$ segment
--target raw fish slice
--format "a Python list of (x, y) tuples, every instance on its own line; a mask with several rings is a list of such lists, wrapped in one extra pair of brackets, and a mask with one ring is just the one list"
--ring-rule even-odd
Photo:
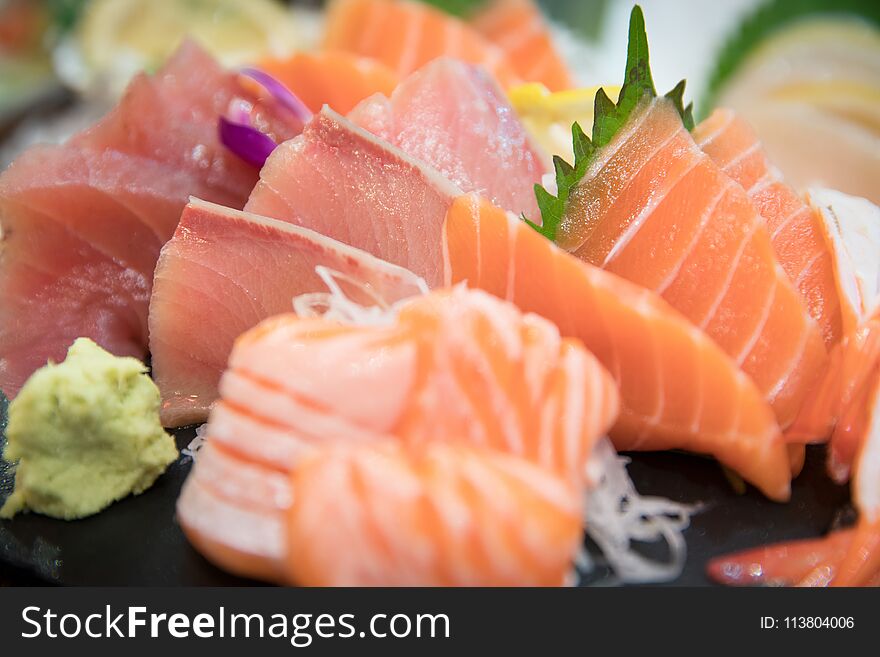
[(137, 77), (123, 101), (99, 123), (77, 135), (63, 146), (32, 148), (0, 176), (0, 336), (0, 386), (11, 398), (34, 370), (51, 358), (60, 360), (75, 337), (89, 337), (116, 354), (144, 358), (147, 345), (147, 311), (154, 267), (161, 245), (171, 237), (189, 193), (240, 207), (257, 179), (257, 172), (219, 144), (216, 122), (234, 96), (250, 102), (268, 131), (289, 137), (300, 126), (239, 85), (237, 75), (225, 73), (196, 47), (186, 44), (155, 78)]
[(343, 51), (323, 50), (314, 52), (298, 52), (286, 59), (269, 59), (261, 61), (258, 67), (283, 83), (313, 112), (319, 112), (325, 104), (338, 113), (345, 115), (364, 99), (376, 93), (390, 95), (399, 82), (398, 76), (380, 61)]
[(439, 247), (442, 223), (447, 209), (460, 190), (433, 169), (353, 124), (328, 108), (324, 108), (305, 128), (302, 135), (279, 146), (272, 154), (261, 171), (260, 180), (245, 207), (246, 211), (295, 223), (368, 252), (382, 259), (407, 268), (425, 279), (429, 286), (435, 286), (443, 279)]
[(13, 202), (0, 200), (0, 215), (3, 219), (4, 247), (0, 254), (0, 388), (10, 398), (15, 396), (27, 378), (50, 359), (61, 362), (68, 346), (85, 334), (116, 355), (143, 358), (146, 341), (146, 311), (149, 300), (149, 280), (109, 259), (105, 255), (45, 217)]
[(803, 201), (783, 180), (768, 160), (761, 143), (749, 125), (730, 109), (719, 109), (694, 129), (693, 136), (698, 145), (724, 172), (745, 189), (747, 195), (766, 223), (776, 257), (784, 270), (799, 292), (810, 314), (818, 322), (827, 346), (837, 343), (844, 331), (834, 269), (833, 256), (818, 214)]
[(524, 81), (540, 82), (552, 92), (573, 88), (573, 83), (568, 67), (554, 46), (554, 38), (538, 6), (531, 0), (493, 0), (471, 20), (471, 24), (482, 34), (504, 52), (509, 62)]
[(710, 578), (721, 584), (740, 586), (757, 585), (781, 585), (792, 586), (802, 581), (821, 564), (839, 561), (846, 553), (853, 540), (853, 529), (837, 531), (827, 537), (806, 539), (760, 547), (714, 559), (707, 565), (707, 573)]
[(175, 235), (165, 246), (156, 269), (150, 309), (150, 346), (154, 378), (162, 393), (161, 419), (166, 427), (203, 421), (217, 396), (217, 386), (236, 337), (269, 316), (291, 310), (294, 296), (327, 289), (314, 268), (320, 264), (357, 283), (349, 290), (354, 301), (369, 306), (381, 302), (387, 305), (421, 292), (419, 279), (409, 271), (381, 261), (366, 253), (303, 228), (194, 199), (185, 208)]
[(426, 4), (404, 0), (332, 0), (327, 13), (323, 48), (343, 50), (378, 60), (403, 77), (438, 57), (447, 56), (484, 66), (504, 88), (517, 84), (520, 79), (502, 51), (461, 20)]
[[(821, 565), (820, 578), (808, 576), (803, 580), (802, 585), (861, 586), (880, 586), (880, 361), (875, 361), (870, 375), (863, 387), (865, 393), (856, 397), (838, 426), (832, 439), (832, 453), (844, 451), (836, 444), (839, 439), (838, 433), (845, 430), (844, 440), (855, 443), (854, 474), (851, 485), (853, 501), (859, 514), (851, 542), (842, 558), (832, 558)], [(825, 540), (834, 541), (834, 533)]]
[(533, 217), (538, 210), (533, 188), (545, 172), (542, 155), (531, 144), (525, 129), (499, 88), (481, 69), (457, 60), (442, 58), (430, 63), (401, 82), (389, 98), (378, 94), (362, 103), (348, 116), (351, 121), (396, 146), (406, 153), (429, 164), (466, 192), (478, 192), (497, 205), (518, 213), (524, 212)]
[[(211, 414), (208, 433), (221, 435), (240, 455), (281, 468), (291, 468), (316, 445), (340, 442), (376, 443), (394, 436), (407, 443), (460, 440), (516, 454), (560, 473), (575, 482), (582, 482), (595, 440), (609, 429), (618, 412), (617, 392), (603, 367), (575, 341), (561, 339), (555, 326), (536, 316), (522, 316), (516, 308), (480, 292), (460, 288), (413, 299), (401, 306), (394, 326), (347, 327), (325, 321), (303, 320), (291, 315), (269, 320), (237, 340), (221, 385), (223, 401)], [(237, 428), (239, 445), (232, 446)]]
[[(132, 158), (119, 153), (82, 150), (69, 146), (38, 146), (25, 152), (0, 178), (0, 195), (5, 201), (19, 204), (55, 223), (60, 231), (68, 231), (103, 254), (143, 278), (150, 278), (163, 241), (156, 230), (126, 203), (139, 195), (143, 195), (150, 210), (155, 210), (150, 200), (163, 201), (163, 193), (169, 193), (168, 205), (159, 209), (155, 221), (164, 221), (162, 234), (172, 229), (173, 212), (186, 197), (182, 189), (152, 190), (139, 184), (140, 174), (145, 166), (148, 173), (159, 174), (152, 161)], [(8, 226), (13, 235), (21, 221), (10, 215)], [(41, 176), (35, 180), (32, 171), (41, 171)]]
[(863, 422), (862, 413), (866, 405), (873, 373), (880, 362), (880, 317), (875, 317), (844, 337), (831, 351), (828, 368), (819, 382), (810, 393), (797, 419), (787, 433), (791, 441), (806, 442), (822, 442), (832, 437), (829, 449), (829, 473), (834, 480), (843, 483), (848, 480), (860, 437)]
[(640, 106), (609, 144), (596, 152), (583, 178), (571, 189), (557, 238), (559, 245), (583, 259), (661, 294), (670, 304), (717, 342), (755, 382), (773, 407), (782, 428), (790, 425), (814, 382), (823, 371), (827, 358), (822, 336), (781, 267), (776, 261), (767, 229), (741, 187), (722, 172), (694, 143), (671, 100), (659, 97)]
[(0, 216), (4, 231), (0, 285), (0, 388), (13, 397), (30, 374), (49, 359), (63, 360), (67, 347), (77, 338), (86, 334), (112, 353), (143, 358), (146, 352), (147, 310), (154, 264), (161, 245), (159, 232), (171, 233), (189, 192), (199, 188), (199, 181), (188, 175), (169, 177), (155, 162), (108, 151), (101, 153), (68, 146), (37, 146), (19, 157), (0, 178)]
[(740, 573), (762, 573), (762, 579), (804, 586), (880, 586), (880, 366), (875, 364), (870, 381), (866, 385), (867, 394), (860, 397), (854, 410), (857, 420), (851, 430), (856, 433), (859, 445), (856, 457), (856, 473), (852, 484), (853, 498), (859, 513), (859, 519), (854, 529), (833, 531), (822, 539), (806, 542), (784, 543), (719, 558), (709, 565), (709, 575), (725, 584), (759, 583), (754, 576), (743, 577)]
[(463, 445), (431, 443), (413, 449), (389, 442), (380, 446), (328, 450), (303, 464), (294, 474), (295, 501), (288, 514), (288, 575), (294, 583), (310, 586), (562, 586), (582, 540), (581, 495), (575, 487), (528, 461), (504, 454)]
[(240, 99), (255, 106), (254, 117), (260, 129), (280, 143), (299, 133), (303, 125), (293, 115), (276, 110), (271, 105), (256, 103), (256, 97), (238, 81), (238, 76), (224, 70), (208, 55), (192, 42), (186, 42), (155, 76), (140, 75), (132, 81), (118, 106), (94, 126), (73, 137), (70, 143), (99, 150), (111, 149), (163, 162), (173, 170), (196, 171), (211, 190), (209, 196), (212, 201), (239, 208), (256, 183), (258, 171), (223, 146), (217, 136), (217, 118), (227, 113), (233, 100)]
[[(841, 305), (844, 336), (832, 347), (829, 366), (820, 384), (815, 387), (805, 402), (796, 422), (788, 432), (792, 440), (820, 442), (827, 439), (838, 422), (851, 406), (856, 414), (860, 408), (854, 401), (856, 396), (866, 394), (863, 383), (880, 356), (880, 317), (877, 313), (880, 299), (880, 260), (876, 257), (880, 249), (880, 209), (868, 201), (831, 190), (809, 189), (808, 200), (820, 220), (833, 257), (835, 279)], [(840, 482), (848, 479), (857, 441), (845, 425), (835, 431), (829, 454), (831, 476)]]
[(841, 308), (844, 335), (851, 334), (880, 309), (880, 259), (877, 255), (880, 251), (880, 207), (865, 199), (828, 189), (812, 188), (807, 191), (807, 201), (816, 214), (833, 257), (833, 267)]
[(196, 454), (192, 469), (193, 479), (208, 487), (215, 496), (240, 506), (266, 512), (271, 511), (286, 511), (290, 506), (294, 497), (289, 478), (285, 472), (259, 466), (239, 458), (207, 435), (206, 440)]
[(519, 220), (473, 195), (458, 199), (447, 216), (444, 237), (449, 282), (464, 281), (517, 304), (522, 310), (536, 313), (555, 322), (563, 335), (577, 337), (614, 376), (621, 390), (622, 412), (611, 434), (618, 449), (681, 449), (710, 454), (735, 470), (773, 499), (788, 499), (790, 474), (785, 447), (771, 410), (754, 385), (713, 342), (652, 292), (569, 256)]
[(200, 449), (191, 474), (185, 482), (176, 506), (177, 520), (190, 543), (213, 564), (236, 575), (270, 581), (284, 581), (286, 541), (285, 516), (292, 494), (288, 475), (231, 457), (209, 442)]

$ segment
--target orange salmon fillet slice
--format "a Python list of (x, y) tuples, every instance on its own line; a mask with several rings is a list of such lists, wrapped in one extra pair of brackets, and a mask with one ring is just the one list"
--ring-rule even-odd
[(522, 81), (502, 51), (465, 22), (438, 9), (424, 4), (402, 0), (334, 0), (329, 6), (326, 19), (326, 30), (323, 47), (329, 49), (342, 50), (377, 59), (402, 78), (439, 56), (448, 56), (485, 67), (505, 89)]
[(543, 83), (551, 92), (573, 88), (573, 80), (566, 64), (554, 46), (553, 37), (538, 6), (531, 0), (494, 0), (471, 20), (471, 24), (490, 41), (503, 50), (507, 58), (523, 80)]
[(740, 185), (724, 174), (696, 145), (670, 100), (658, 97), (638, 109), (608, 145), (598, 151), (584, 176), (571, 190), (557, 242), (581, 259), (612, 272), (658, 293), (723, 348), (752, 379), (771, 404), (783, 429), (789, 426), (828, 360), (821, 332), (775, 257), (767, 228)]
[(766, 223), (777, 259), (799, 292), (811, 316), (818, 322), (827, 346), (835, 344), (842, 336), (842, 315), (834, 271), (833, 257), (816, 214), (781, 178), (776, 169), (771, 165), (757, 136), (746, 122), (729, 109), (718, 109), (694, 129), (693, 136), (700, 147), (723, 171), (746, 190), (747, 195)]
[(342, 51), (323, 50), (314, 52), (299, 52), (287, 58), (272, 58), (261, 60), (258, 67), (283, 83), (313, 112), (317, 113), (326, 104), (340, 114), (348, 114), (359, 102), (376, 93), (390, 95), (398, 84), (399, 78), (392, 70), (377, 60)]
[(735, 470), (773, 499), (788, 499), (790, 476), (787, 453), (771, 409), (751, 381), (718, 346), (654, 293), (568, 255), (525, 224), (476, 195), (458, 198), (448, 212), (444, 229), (444, 247), (448, 282), (465, 281), (555, 322), (563, 335), (578, 338), (612, 374), (621, 389), (622, 412), (611, 434), (617, 449), (680, 449), (709, 454)]
[(288, 570), (291, 581), (311, 586), (562, 586), (582, 539), (582, 497), (578, 488), (531, 462), (503, 453), (466, 445), (435, 442), (409, 448), (396, 443), (328, 450), (302, 464), (292, 476), (296, 495), (288, 516)]

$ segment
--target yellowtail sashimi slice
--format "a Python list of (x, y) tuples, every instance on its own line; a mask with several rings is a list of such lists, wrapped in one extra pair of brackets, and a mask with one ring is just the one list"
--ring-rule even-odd
[(387, 261), (408, 268), (433, 287), (442, 280), (442, 264), (439, 246), (442, 224), (446, 211), (461, 190), (431, 167), (412, 157), (325, 107), (306, 126), (302, 134), (276, 148), (261, 171), (260, 179), (244, 209), (250, 212), (294, 223), (368, 252)]
[(501, 207), (533, 217), (538, 210), (533, 188), (546, 172), (545, 156), (533, 146), (523, 125), (494, 81), (480, 68), (454, 59), (442, 58), (430, 63), (401, 82), (390, 97), (374, 95), (357, 106), (348, 116), (353, 122), (388, 141), (410, 155), (427, 162), (466, 192), (479, 192)]
[(335, 273), (336, 279), (356, 303), (386, 308), (400, 299), (425, 291), (424, 283), (411, 272), (378, 259), (369, 254), (299, 226), (193, 199), (185, 208), (175, 235), (164, 247), (157, 266), (150, 309), (150, 343), (154, 377), (162, 393), (162, 418), (164, 426), (178, 426), (205, 420), (211, 404), (217, 399), (217, 386), (236, 337), (271, 315), (292, 311), (294, 297), (327, 289), (316, 269), (319, 265)]

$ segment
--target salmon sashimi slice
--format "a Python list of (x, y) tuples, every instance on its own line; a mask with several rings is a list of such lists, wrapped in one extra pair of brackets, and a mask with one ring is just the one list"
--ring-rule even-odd
[[(89, 337), (115, 354), (145, 358), (147, 348), (147, 314), (153, 271), (161, 246), (171, 237), (190, 194), (241, 207), (258, 177), (258, 172), (221, 146), (217, 136), (217, 120), (234, 98), (247, 99), (259, 110), (264, 104), (237, 83), (237, 76), (225, 72), (196, 46), (186, 44), (155, 77), (139, 76), (132, 82), (122, 102), (103, 119), (60, 146), (37, 146), (22, 154), (0, 177), (0, 388), (12, 398), (31, 373), (51, 359), (60, 361), (71, 343), (78, 337)], [(264, 114), (265, 123), (276, 133), (290, 137), (298, 128), (294, 121), (269, 108)]]
[(302, 464), (292, 475), (296, 496), (288, 516), (288, 574), (294, 583), (313, 586), (562, 586), (582, 540), (581, 497), (576, 487), (528, 461), (502, 453), (459, 444), (429, 443), (415, 448), (387, 442), (378, 446), (330, 449)]
[(857, 433), (858, 446), (856, 456), (855, 475), (852, 485), (853, 498), (859, 513), (859, 520), (854, 528), (835, 531), (820, 539), (791, 543), (784, 543), (719, 558), (710, 563), (709, 575), (718, 581), (729, 584), (751, 584), (772, 581), (803, 586), (880, 586), (880, 366), (875, 364), (870, 381), (865, 386), (869, 393), (859, 399), (856, 409), (859, 418), (852, 430)]
[[(875, 361), (869, 378), (863, 387), (868, 393), (856, 400), (850, 412), (858, 417), (852, 419), (845, 415), (841, 422), (846, 430), (854, 434), (857, 445), (854, 461), (854, 476), (851, 484), (853, 501), (859, 513), (859, 517), (855, 530), (852, 543), (844, 556), (836, 564), (836, 574), (830, 581), (831, 586), (880, 586), (880, 361)], [(836, 447), (838, 453), (843, 450), (835, 445), (842, 426), (838, 426), (832, 439), (832, 455)], [(845, 440), (853, 440), (853, 436), (846, 436)]]
[[(867, 394), (863, 384), (880, 356), (880, 315), (878, 311), (880, 299), (880, 260), (876, 257), (880, 248), (880, 209), (869, 201), (830, 190), (813, 188), (807, 191), (807, 199), (821, 221), (826, 239), (832, 251), (836, 284), (841, 305), (844, 336), (831, 348), (829, 365), (821, 382), (812, 391), (795, 423), (787, 433), (795, 440), (818, 442), (826, 440), (848, 407), (857, 416), (860, 408), (854, 400), (856, 396)], [(831, 476), (841, 482), (847, 480), (857, 444), (852, 437), (856, 435), (845, 426), (840, 426), (835, 432), (829, 454)]]
[[(850, 339), (845, 339), (840, 346), (841, 356), (837, 370), (830, 373), (828, 378), (837, 384), (836, 388), (827, 385), (827, 378), (822, 391), (829, 395), (824, 399), (820, 398), (816, 404), (819, 409), (830, 408), (834, 424), (828, 451), (828, 473), (838, 484), (848, 481), (860, 447), (865, 438), (873, 411), (872, 401), (880, 371), (880, 315), (869, 321)], [(838, 391), (838, 397), (831, 397), (833, 389)]]
[(326, 104), (340, 114), (346, 115), (362, 100), (377, 93), (390, 95), (398, 84), (399, 78), (392, 70), (377, 60), (343, 51), (322, 50), (313, 52), (298, 52), (286, 58), (280, 59), (275, 58), (262, 60), (257, 66), (281, 82), (297, 96), (312, 112), (317, 113)]
[(694, 128), (693, 136), (698, 145), (721, 169), (744, 189), (753, 204), (765, 221), (777, 259), (800, 294), (811, 316), (817, 321), (828, 346), (835, 344), (841, 337), (844, 330), (834, 268), (833, 256), (826, 239), (820, 216), (785, 183), (770, 162), (756, 134), (746, 122), (729, 109), (719, 109)]
[(522, 315), (514, 306), (483, 293), (459, 287), (406, 301), (399, 307), (394, 325), (346, 326), (331, 321), (284, 315), (267, 321), (238, 338), (220, 387), (222, 402), (211, 412), (208, 434), (221, 435), (241, 456), (282, 469), (291, 467), (321, 444), (379, 442), (392, 436), (408, 444), (457, 440), (516, 454), (581, 484), (586, 479), (585, 469), (596, 440), (607, 432), (618, 414), (618, 394), (608, 372), (575, 340), (561, 338), (555, 326), (536, 315)]
[(482, 66), (505, 88), (513, 86), (521, 81), (515, 70), (502, 51), (465, 22), (438, 9), (422, 3), (405, 0), (333, 0), (328, 9), (323, 48), (346, 51), (376, 59), (403, 78), (437, 57), (449, 56)]
[[(411, 474), (375, 489), (371, 482), (358, 496), (362, 503), (410, 518), (427, 504), (447, 513), (458, 512), (473, 528), (454, 540), (439, 537), (431, 563), (411, 562), (401, 583), (452, 583), (561, 584), (581, 540), (584, 488), (593, 483), (588, 468), (600, 437), (607, 432), (618, 414), (618, 394), (610, 375), (577, 340), (562, 338), (554, 324), (483, 292), (458, 286), (404, 301), (367, 323), (351, 324), (332, 317), (337, 297), (326, 303), (326, 316), (279, 315), (264, 321), (237, 339), (220, 385), (221, 401), (212, 408), (202, 448), (178, 502), (178, 518), (194, 546), (213, 562), (236, 573), (283, 582), (341, 584), (330, 573), (354, 574), (370, 563), (378, 567), (376, 583), (392, 583), (389, 560), (374, 562), (370, 534), (336, 516), (333, 533), (313, 534), (314, 519), (334, 504), (355, 513), (358, 508), (339, 484), (329, 497), (323, 483), (342, 465), (387, 462)], [(356, 533), (350, 545), (366, 544), (327, 571), (322, 541), (339, 539), (338, 531)], [(412, 534), (410, 525), (398, 536), (400, 550), (431, 537)], [(410, 481), (421, 496), (415, 507), (396, 496)], [(279, 572), (279, 556), (287, 566)], [(486, 570), (483, 560), (496, 564)]]
[(792, 586), (802, 581), (823, 564), (836, 562), (843, 558), (852, 543), (854, 529), (836, 531), (827, 537), (805, 539), (760, 547), (713, 559), (707, 566), (707, 573), (711, 579), (722, 584), (739, 586), (756, 585), (779, 585)]
[(537, 205), (533, 189), (545, 173), (544, 156), (530, 142), (528, 134), (504, 95), (491, 78), (479, 68), (457, 60), (442, 58), (433, 61), (401, 82), (390, 97), (377, 95), (361, 103), (348, 117), (351, 121), (396, 146), (408, 154), (429, 164), (466, 192), (479, 192), (497, 205), (518, 213), (536, 214)]
[(773, 499), (788, 499), (790, 474), (786, 449), (772, 411), (753, 383), (715, 343), (652, 292), (568, 255), (522, 222), (474, 195), (458, 198), (446, 217), (444, 246), (449, 282), (465, 281), (555, 322), (563, 335), (580, 339), (614, 377), (621, 391), (622, 412), (611, 434), (617, 449), (680, 449), (710, 454), (739, 473)]
[(792, 441), (803, 442), (822, 442), (831, 437), (829, 449), (829, 474), (838, 484), (848, 481), (864, 424), (864, 411), (867, 406), (872, 378), (880, 360), (880, 316), (867, 321), (850, 334), (846, 335), (831, 351), (828, 368), (818, 384), (812, 390), (794, 424), (787, 433)]
[(224, 450), (211, 440), (199, 450), (190, 475), (185, 482), (177, 502), (177, 519), (186, 537), (200, 553), (217, 566), (236, 575), (270, 581), (283, 581), (285, 572), (286, 536), (286, 514), (293, 498), (289, 475), (239, 459)]
[(770, 402), (783, 429), (790, 425), (812, 385), (825, 367), (827, 356), (821, 333), (775, 257), (767, 228), (740, 185), (729, 178), (696, 146), (671, 99), (644, 100), (609, 143), (595, 152), (584, 175), (569, 191), (556, 243), (581, 259), (655, 291), (719, 344), (752, 379)]
[(368, 252), (384, 260), (410, 269), (433, 287), (442, 280), (442, 265), (439, 245), (445, 212), (460, 190), (434, 169), (355, 125), (328, 108), (324, 108), (306, 126), (302, 134), (275, 149), (260, 173), (260, 179), (244, 209), (249, 212), (294, 223)]
[(483, 35), (502, 50), (520, 77), (526, 82), (539, 82), (553, 92), (573, 88), (573, 81), (567, 65), (555, 48), (554, 41), (543, 15), (533, 0), (493, 0), (471, 20), (471, 24)]
[(295, 225), (192, 199), (184, 210), (174, 237), (165, 245), (156, 268), (149, 318), (153, 377), (162, 393), (161, 417), (164, 426), (178, 426), (204, 421), (217, 395), (217, 386), (236, 337), (269, 316), (292, 310), (293, 297), (326, 289), (316, 270), (316, 265), (331, 269), (355, 301), (363, 305), (387, 307), (405, 297), (422, 293), (424, 285), (414, 274), (354, 248)]

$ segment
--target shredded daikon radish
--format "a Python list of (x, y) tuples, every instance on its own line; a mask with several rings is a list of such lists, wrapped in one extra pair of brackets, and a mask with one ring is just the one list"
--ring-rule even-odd
[[(293, 299), (294, 312), (301, 317), (319, 317), (347, 324), (374, 326), (387, 325), (393, 322), (396, 315), (396, 309), (399, 304), (390, 304), (378, 294), (374, 289), (351, 277), (319, 264), (315, 269), (316, 273), (326, 285), (329, 292), (301, 294)], [(351, 300), (342, 288), (340, 283), (353, 287), (373, 301), (374, 305), (367, 307)], [(419, 278), (418, 285), (423, 294), (429, 292), (425, 281)]]
[(187, 456), (195, 460), (198, 452), (206, 442), (207, 423), (205, 423), (196, 428), (196, 436), (186, 447), (181, 450), (182, 455)]
[[(659, 497), (642, 497), (637, 491), (626, 470), (627, 459), (618, 455), (608, 439), (604, 438), (598, 442), (587, 473), (596, 484), (588, 493), (585, 516), (587, 534), (598, 546), (619, 580), (626, 583), (644, 583), (668, 581), (680, 576), (686, 557), (686, 544), (682, 533), (689, 525), (691, 516), (700, 510), (700, 506), (683, 504)], [(632, 541), (654, 542), (664, 540), (669, 548), (669, 561), (654, 561), (634, 551)], [(578, 568), (581, 572), (589, 572), (593, 568), (592, 558), (585, 551), (579, 559)]]

